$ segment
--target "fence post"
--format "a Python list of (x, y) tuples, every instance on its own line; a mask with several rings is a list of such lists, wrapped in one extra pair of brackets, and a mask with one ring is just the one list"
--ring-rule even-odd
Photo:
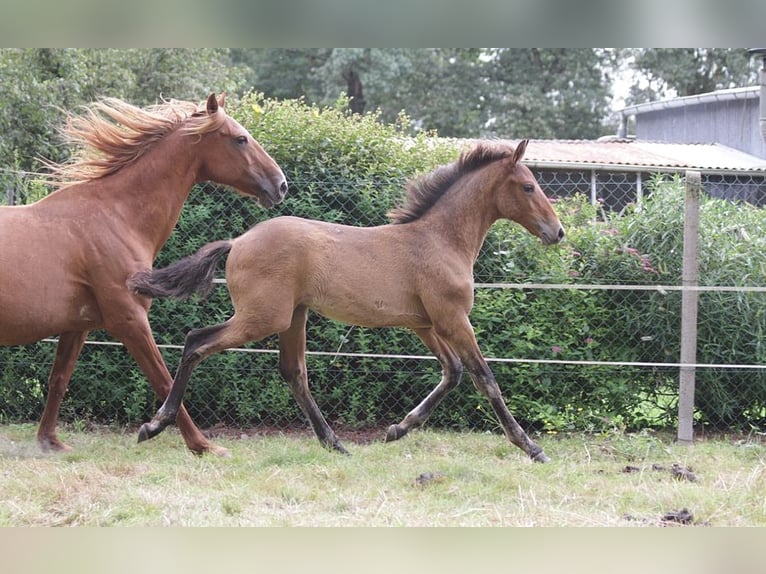
[(685, 175), (685, 198), (682, 281), (680, 369), (679, 378), (678, 427), (677, 441), (683, 444), (692, 444), (694, 439), (693, 428), (697, 335), (698, 289), (699, 249), (699, 215), (701, 184), (701, 174), (697, 171), (687, 171)]

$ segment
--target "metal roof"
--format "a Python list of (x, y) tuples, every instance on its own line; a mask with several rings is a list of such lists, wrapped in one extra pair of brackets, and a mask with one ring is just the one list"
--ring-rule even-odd
[(750, 99), (758, 99), (760, 94), (760, 86), (743, 87), (719, 90), (711, 92), (688, 96), (671, 98), (627, 106), (619, 111), (623, 115), (638, 115), (645, 113), (675, 108), (685, 107), (695, 105), (745, 100)]
[[(766, 160), (721, 144), (683, 144), (611, 138), (607, 140), (530, 140), (523, 161), (528, 167), (556, 169), (567, 168), (627, 171), (657, 171), (672, 172), (688, 170), (697, 170), (708, 173), (766, 173)], [(508, 141), (514, 146), (519, 140)]]

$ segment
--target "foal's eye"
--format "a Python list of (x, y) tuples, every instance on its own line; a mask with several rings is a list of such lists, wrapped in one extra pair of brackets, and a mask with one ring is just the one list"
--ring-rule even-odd
[(236, 137), (236, 142), (239, 144), (246, 144), (247, 142), (247, 137), (243, 135)]
[(523, 189), (526, 193), (530, 193), (534, 192), (534, 185), (530, 184), (531, 183), (527, 183), (523, 185)]

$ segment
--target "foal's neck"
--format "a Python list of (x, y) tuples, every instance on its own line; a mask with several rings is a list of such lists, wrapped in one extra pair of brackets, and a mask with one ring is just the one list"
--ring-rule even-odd
[(478, 255), (489, 229), (498, 218), (495, 207), (491, 203), (490, 186), (478, 184), (482, 180), (474, 174), (470, 174), (457, 181), (421, 219), (423, 225), (429, 226), (431, 232), (439, 235), (445, 248), (450, 248), (466, 257), (466, 261), (472, 266)]

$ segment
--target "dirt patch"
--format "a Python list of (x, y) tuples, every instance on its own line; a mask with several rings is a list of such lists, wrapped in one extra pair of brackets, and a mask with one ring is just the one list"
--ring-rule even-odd
[(669, 527), (680, 526), (708, 526), (709, 524), (696, 521), (692, 512), (685, 508), (680, 509), (667, 512), (658, 518), (644, 518), (638, 517), (628, 514), (624, 515), (623, 519), (627, 521), (636, 522), (651, 526)]
[[(652, 464), (650, 470), (654, 472), (669, 472), (670, 475), (677, 480), (682, 481), (697, 482), (697, 477), (690, 467), (684, 467), (677, 463), (673, 463), (669, 469), (666, 466), (658, 464)], [(621, 469), (621, 472), (627, 474), (640, 473), (643, 469), (639, 467), (631, 465), (627, 465)]]

